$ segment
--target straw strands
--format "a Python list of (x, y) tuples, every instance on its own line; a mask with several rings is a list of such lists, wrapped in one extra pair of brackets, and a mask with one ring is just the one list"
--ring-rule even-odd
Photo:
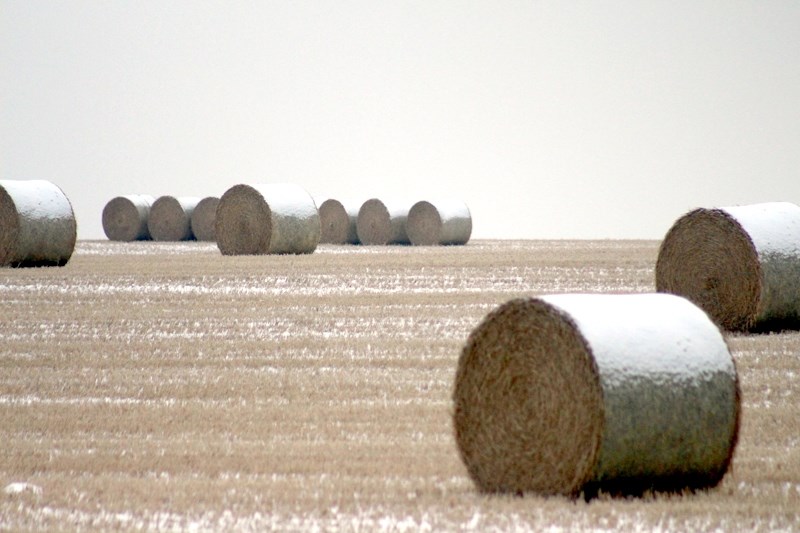
[(410, 244), (407, 233), (406, 226), (409, 208), (407, 203), (397, 201), (387, 202), (374, 198), (366, 201), (360, 208), (357, 219), (357, 235), (363, 245)]
[(191, 216), (191, 230), (196, 240), (201, 241), (215, 241), (215, 227), (216, 209), (219, 202), (219, 198), (211, 196), (201, 199), (194, 209)]
[(701, 307), (723, 328), (736, 331), (780, 329), (785, 327), (796, 328), (800, 325), (800, 206), (785, 202), (775, 202), (713, 209), (696, 209), (679, 218), (668, 232), (660, 247), (656, 267), (656, 287), (659, 292), (667, 292), (685, 296)]
[(321, 231), (319, 214), (313, 199), (302, 187), (292, 184), (261, 184), (251, 185), (241, 184), (228, 189), (221, 198), (217, 208), (215, 229), (218, 247), (223, 255), (281, 254), (286, 253), (301, 254), (313, 252), (319, 243)]
[(472, 230), (472, 221), (469, 209), (462, 201), (452, 198), (446, 198), (433, 201), (421, 201), (414, 204), (409, 211), (407, 223), (408, 237), (412, 245), (461, 245), (466, 244), (470, 237)]
[(149, 210), (156, 199), (150, 195), (127, 195), (113, 198), (105, 206), (102, 213), (102, 223), (104, 231), (109, 240), (126, 242), (140, 240), (150, 240), (151, 236), (148, 227)]
[(191, 219), (193, 211), (200, 200), (198, 197), (184, 197), (160, 196), (152, 205), (148, 220), (148, 228), (153, 239), (157, 241), (184, 241), (195, 239), (191, 227)]
[(459, 359), (453, 395), (455, 439), (462, 458), (471, 477), (481, 491), (576, 495), (604, 491), (635, 494), (647, 490), (674, 490), (712, 487), (720, 481), (729, 466), (737, 438), (740, 412), (738, 380), (734, 363), (721, 333), (703, 311), (684, 298), (663, 294), (613, 295), (554, 295), (510, 301), (491, 312), (470, 335)]
[(0, 180), (0, 266), (24, 267), (29, 266), (63, 266), (68, 262), (74, 250), (77, 237), (77, 226), (71, 203), (61, 189), (53, 183), (43, 180), (20, 181)]
[(321, 243), (340, 244), (358, 244), (357, 224), (358, 214), (361, 203), (331, 199), (325, 199), (319, 206), (319, 213), (321, 225)]

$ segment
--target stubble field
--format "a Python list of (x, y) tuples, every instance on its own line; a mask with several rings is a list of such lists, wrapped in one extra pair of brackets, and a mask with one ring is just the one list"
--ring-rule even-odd
[(742, 390), (742, 427), (732, 469), (717, 489), (696, 494), (650, 495), (642, 499), (615, 499), (602, 495), (596, 500), (482, 495), (476, 491), (458, 457), (452, 433), (450, 396), (458, 357), (468, 334), (492, 308), (513, 297), (560, 292), (652, 292), (658, 241), (473, 241), (465, 247), (375, 247), (323, 246), (308, 256), (222, 257), (213, 243), (158, 244), (81, 241), (66, 268), (0, 270), (0, 513), (0, 529), (381, 530), (800, 530), (800, 333), (725, 335), (737, 364)]

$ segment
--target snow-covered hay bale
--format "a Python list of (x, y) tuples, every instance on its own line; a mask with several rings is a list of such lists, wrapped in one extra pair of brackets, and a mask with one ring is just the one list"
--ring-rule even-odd
[(223, 255), (294, 254), (312, 253), (319, 244), (321, 231), (319, 214), (313, 199), (302, 187), (292, 184), (260, 184), (252, 185), (240, 184), (231, 188), (223, 194), (217, 207), (215, 228), (218, 247)]
[(191, 229), (194, 236), (198, 241), (215, 241), (215, 223), (217, 206), (219, 202), (219, 198), (215, 197), (206, 197), (198, 202), (191, 215)]
[(104, 231), (109, 240), (127, 242), (139, 240), (151, 240), (151, 236), (148, 227), (148, 220), (151, 206), (155, 201), (154, 197), (147, 195), (126, 195), (113, 198), (105, 206), (102, 215), (102, 223)]
[(592, 495), (600, 491), (625, 494), (714, 487), (727, 471), (737, 439), (740, 407), (738, 380), (733, 360), (719, 329), (702, 310), (684, 298), (666, 294), (610, 295), (579, 294), (511, 300), (491, 312), (471, 334), (459, 359), (453, 395), (455, 439), (462, 459), (478, 488), (486, 492)]
[(191, 226), (191, 219), (194, 209), (201, 199), (197, 197), (176, 197), (167, 195), (157, 198), (151, 207), (148, 222), (148, 228), (153, 239), (157, 241), (183, 241), (195, 239)]
[(49, 181), (41, 180), (22, 181), (0, 180), (0, 266), (24, 267), (29, 266), (63, 266), (68, 262), (74, 250), (77, 237), (77, 224), (70, 201), (59, 187)]
[(469, 208), (459, 199), (441, 199), (433, 201), (419, 201), (412, 206), (408, 214), (407, 227), (408, 237), (412, 245), (462, 245), (467, 243), (471, 235), (472, 229), (472, 220)]
[(319, 205), (319, 213), (321, 225), (321, 238), (320, 242), (334, 244), (358, 244), (357, 224), (358, 214), (361, 203), (345, 201), (333, 199), (327, 199)]
[(660, 247), (655, 272), (657, 291), (682, 295), (699, 305), (723, 328), (734, 331), (763, 330), (800, 327), (800, 207), (787, 201), (713, 209), (696, 209), (679, 218), (668, 232)]
[(374, 198), (366, 201), (360, 208), (357, 219), (357, 234), (360, 242), (365, 245), (410, 244), (407, 233), (406, 226), (409, 210), (408, 204), (404, 202), (385, 202)]

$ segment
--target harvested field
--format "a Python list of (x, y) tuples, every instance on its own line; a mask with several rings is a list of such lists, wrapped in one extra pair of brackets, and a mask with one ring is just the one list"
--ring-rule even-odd
[(451, 396), (458, 357), (469, 333), (493, 307), (514, 297), (557, 292), (653, 292), (657, 241), (472, 241), (464, 247), (370, 247), (322, 245), (309, 255), (222, 256), (213, 242), (178, 243), (79, 241), (70, 262), (61, 269), (0, 269), (0, 490), (0, 529), (147, 529), (344, 530), (619, 530), (800, 530), (800, 332), (761, 334), (724, 333), (737, 364), (742, 391), (742, 427), (731, 471), (716, 490), (682, 495), (649, 495), (642, 499), (616, 499), (603, 495), (587, 503), (560, 497), (485, 496), (477, 492), (460, 460), (453, 437)]

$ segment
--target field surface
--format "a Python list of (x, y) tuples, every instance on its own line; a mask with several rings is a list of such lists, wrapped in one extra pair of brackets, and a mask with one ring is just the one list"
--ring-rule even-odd
[(62, 268), (0, 270), (0, 522), (0, 530), (42, 530), (114, 529), (414, 531), (439, 530), (800, 530), (800, 334), (725, 335), (737, 364), (742, 390), (742, 426), (732, 468), (718, 488), (703, 493), (620, 499), (603, 496), (589, 502), (560, 498), (489, 496), (477, 493), (461, 462), (452, 436), (451, 395), (458, 356), (470, 331), (497, 305), (517, 296), (566, 292), (653, 292), (657, 241), (474, 241), (463, 247), (322, 247), (308, 256), (222, 257), (214, 244), (121, 243), (81, 241), (70, 263)]

